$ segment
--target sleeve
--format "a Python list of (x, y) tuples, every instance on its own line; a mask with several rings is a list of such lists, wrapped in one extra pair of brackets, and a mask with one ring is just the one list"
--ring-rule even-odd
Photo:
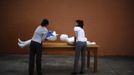
[(48, 31), (46, 30), (44, 31), (42, 31), (42, 40), (46, 39)]
[(79, 28), (78, 27), (74, 27), (74, 31), (79, 31)]
[(79, 31), (81, 29), (78, 27), (74, 27), (74, 31)]
[(75, 41), (76, 43), (76, 39), (78, 36), (79, 27), (74, 27), (75, 37)]

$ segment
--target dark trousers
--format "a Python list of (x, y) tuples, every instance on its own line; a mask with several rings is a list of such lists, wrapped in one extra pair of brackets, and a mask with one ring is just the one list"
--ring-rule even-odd
[(41, 63), (42, 51), (42, 44), (41, 44), (37, 42), (31, 41), (30, 47), (29, 58), (29, 75), (33, 75), (34, 71), (35, 60), (36, 58), (36, 67), (38, 75), (42, 75), (41, 67)]
[(78, 72), (78, 66), (79, 62), (78, 64), (80, 56), (81, 56), (81, 72), (84, 72), (85, 68), (85, 64), (86, 50), (86, 42), (81, 42), (79, 41), (77, 42), (76, 43), (75, 55), (74, 64), (74, 72)]

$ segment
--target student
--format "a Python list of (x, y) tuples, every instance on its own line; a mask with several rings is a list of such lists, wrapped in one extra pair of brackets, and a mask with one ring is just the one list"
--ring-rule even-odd
[(78, 64), (80, 56), (81, 54), (81, 68), (79, 73), (82, 74), (84, 74), (85, 67), (85, 63), (86, 49), (87, 44), (86, 43), (87, 40), (85, 36), (85, 32), (83, 28), (83, 24), (84, 26), (83, 21), (84, 20), (76, 20), (76, 26), (74, 27), (75, 37), (75, 47), (76, 45), (75, 52), (74, 66), (74, 69), (72, 73), (70, 74), (76, 75), (78, 72)]
[(42, 75), (41, 61), (42, 53), (42, 42), (46, 37), (48, 31), (47, 28), (48, 24), (49, 26), (49, 21), (47, 19), (43, 19), (41, 23), (36, 29), (31, 40), (30, 46), (29, 59), (29, 75), (34, 75), (34, 65), (36, 61), (36, 67), (37, 73), (38, 75)]

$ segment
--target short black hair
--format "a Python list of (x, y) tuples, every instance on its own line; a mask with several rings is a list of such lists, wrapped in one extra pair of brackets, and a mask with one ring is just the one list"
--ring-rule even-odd
[(83, 20), (76, 20), (76, 22), (78, 25), (76, 26), (83, 28), (84, 24)]
[(43, 19), (41, 23), (41, 26), (47, 26), (49, 23), (48, 19)]

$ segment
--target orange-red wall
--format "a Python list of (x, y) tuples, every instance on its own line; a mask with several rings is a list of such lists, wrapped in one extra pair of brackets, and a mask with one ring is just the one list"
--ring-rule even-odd
[(19, 48), (17, 45), (17, 38), (20, 38), (24, 40), (30, 39), (32, 36), (34, 29), (39, 25), (42, 18), (48, 18), (50, 21), (49, 29), (52, 30), (56, 30), (58, 34), (65, 33), (70, 35), (70, 36), (74, 35), (73, 29), (74, 23), (76, 19), (83, 19), (85, 23), (85, 27), (84, 28), (86, 32), (86, 35), (89, 40), (96, 41), (98, 45), (100, 45), (99, 51), (99, 55), (119, 55), (134, 56), (134, 7), (133, 2), (134, 4), (134, 0), (0, 0), (0, 53), (27, 53), (28, 51), (28, 47), (23, 49)]

